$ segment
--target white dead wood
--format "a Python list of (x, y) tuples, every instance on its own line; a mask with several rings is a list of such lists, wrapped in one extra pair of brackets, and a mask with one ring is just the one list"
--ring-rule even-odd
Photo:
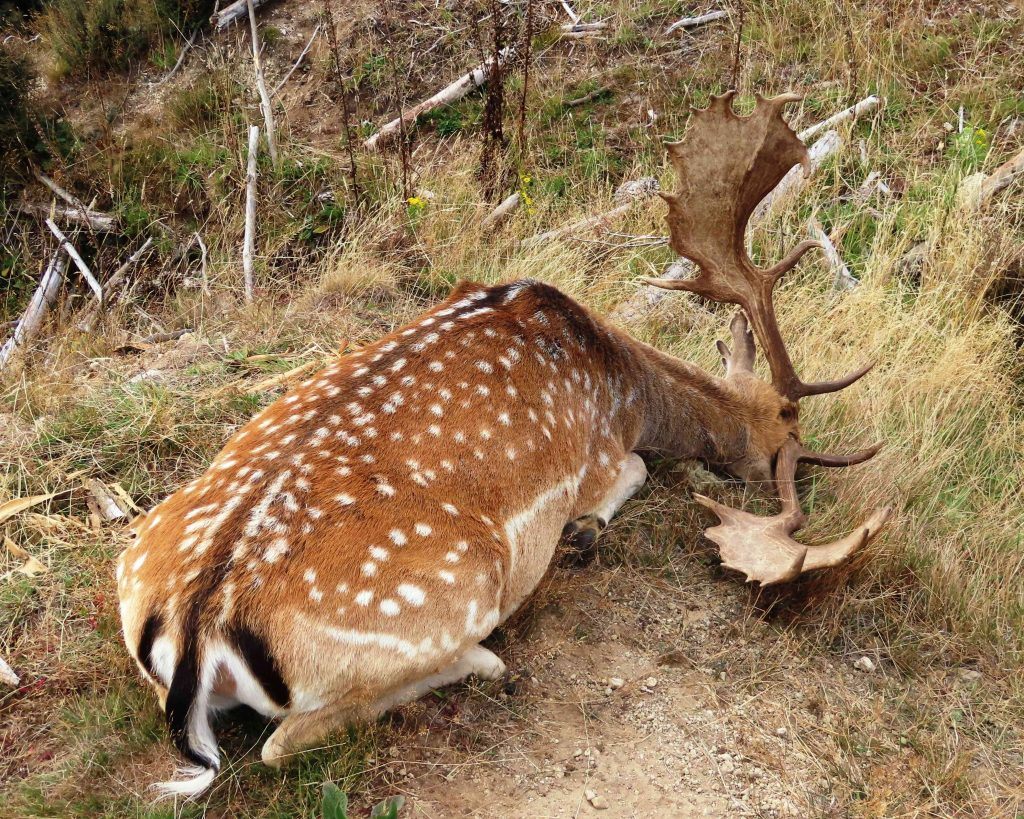
[[(90, 209), (80, 200), (44, 174), (38, 172), (35, 177), (56, 195), (70, 206), (70, 210), (55, 207), (55, 211), (66, 218), (81, 222), (98, 231), (111, 231), (116, 227), (117, 221), (115, 217)], [(42, 206), (26, 205), (32, 210), (41, 213), (38, 209)], [(46, 208), (47, 216), (50, 209)]]
[(48, 265), (35, 292), (31, 298), (28, 306), (19, 320), (11, 337), (0, 349), (0, 370), (6, 367), (15, 350), (29, 341), (37, 334), (50, 307), (56, 299), (64, 280), (64, 275), (66, 268), (66, 256), (59, 248)]
[[(374, 134), (364, 141), (363, 145), (368, 150), (375, 150), (384, 142), (397, 135), (402, 128), (409, 129), (414, 127), (418, 117), (444, 105), (449, 105), (461, 99), (471, 91), (485, 84), (493, 69), (494, 58), (492, 57), (429, 98), (406, 110), (397, 118), (384, 125)], [(511, 48), (506, 48), (500, 53), (499, 62), (502, 63), (508, 60), (512, 52)]]
[(123, 501), (110, 489), (102, 482), (96, 479), (87, 479), (86, 488), (90, 496), (87, 500), (91, 501), (90, 506), (100, 519), (104, 521), (113, 521), (128, 518), (128, 510)]
[(291, 68), (284, 77), (275, 87), (272, 93), (276, 96), (294, 73), (302, 62), (312, 46), (315, 39), (319, 34), (322, 24), (318, 23), (313, 32), (308, 42)]
[[(248, 0), (237, 0), (212, 15), (211, 20), (217, 31), (222, 30), (247, 14), (247, 10)], [(265, 4), (269, 0), (252, 0), (254, 7), (259, 7)]]
[[(808, 172), (806, 173), (801, 165), (794, 166), (755, 209), (749, 222), (752, 226), (760, 222), (773, 204), (786, 199), (804, 187), (809, 179), (824, 161), (838, 152), (843, 143), (838, 131), (829, 131), (811, 145), (808, 151)], [(623, 301), (613, 311), (613, 317), (620, 321), (635, 321), (650, 311), (672, 292), (661, 288), (644, 288)], [(681, 258), (668, 265), (661, 274), (662, 279), (684, 279), (694, 277), (697, 272), (696, 265), (688, 259)]]
[(819, 243), (828, 264), (834, 273), (833, 289), (838, 291), (854, 289), (860, 281), (852, 274), (839, 253), (835, 245), (817, 218), (813, 217), (809, 221), (807, 227), (810, 237)]
[(14, 688), (20, 684), (20, 679), (7, 662), (0, 655), (0, 682)]
[(195, 232), (194, 237), (200, 248), (201, 256), (201, 287), (204, 295), (210, 295), (207, 261), (208, 257), (208, 252), (207, 247), (199, 233)]
[(1008, 186), (1019, 176), (1024, 176), (1024, 149), (1022, 151), (996, 169), (990, 175), (980, 172), (967, 176), (961, 181), (957, 194), (958, 202), (962, 208), (968, 211), (975, 211), (980, 209), (997, 193)]
[(496, 208), (481, 221), (481, 229), (485, 230), (493, 230), (499, 226), (520, 206), (522, 198), (520, 193), (517, 191), (504, 199)]
[(43, 204), (27, 202), (19, 202), (16, 206), (18, 211), (27, 215), (45, 218), (49, 217), (63, 221), (74, 223), (91, 229), (97, 232), (112, 232), (117, 228), (118, 222), (115, 216), (97, 211), (60, 205), (55, 202), (51, 204)]
[(798, 136), (802, 141), (806, 142), (820, 132), (827, 130), (841, 123), (858, 118), (863, 115), (878, 108), (884, 101), (880, 96), (872, 95), (858, 102), (849, 108), (839, 112), (825, 120), (815, 124), (799, 132)]
[(246, 184), (245, 230), (244, 234), (243, 251), (244, 294), (246, 302), (253, 302), (253, 264), (255, 233), (256, 206), (257, 158), (259, 139), (259, 126), (251, 125), (249, 131)]
[(570, 4), (565, 0), (559, 0), (562, 7), (573, 22), (574, 24), (579, 22), (580, 18), (576, 13)]
[(275, 170), (278, 168), (278, 159), (272, 103), (267, 89), (262, 65), (260, 44), (253, 0), (247, 0), (248, 16), (249, 16), (255, 78), (260, 99), (261, 108), (264, 119), (267, 145), (272, 164)]
[(48, 218), (44, 222), (58, 240), (63, 248), (72, 259), (94, 293), (98, 301), (102, 305), (104, 296), (102, 287), (88, 266), (84, 261), (76, 249), (52, 220)]
[(728, 17), (729, 13), (723, 10), (719, 10), (706, 13), (701, 15), (683, 18), (674, 22), (665, 29), (664, 34), (668, 35), (680, 29), (690, 29)]
[(93, 302), (83, 311), (83, 315), (78, 324), (78, 328), (84, 332), (92, 332), (95, 327), (96, 322), (103, 309), (108, 309), (117, 300), (129, 270), (139, 261), (152, 245), (152, 238), (148, 238), (145, 243), (130, 256), (111, 276), (105, 283), (105, 299), (103, 303)]
[(608, 26), (608, 21), (587, 22), (579, 22), (564, 24), (560, 27), (563, 34), (597, 32), (605, 30)]

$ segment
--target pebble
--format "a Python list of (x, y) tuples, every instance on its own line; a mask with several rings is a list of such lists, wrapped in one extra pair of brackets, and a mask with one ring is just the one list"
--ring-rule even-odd
[(775, 735), (780, 738), (785, 740), (788, 736), (788, 732), (787, 728), (783, 727), (778, 727), (775, 731)]
[(625, 683), (624, 679), (620, 677), (611, 677), (608, 682), (610, 689), (619, 689), (623, 687)]
[(875, 671), (876, 667), (875, 663), (867, 656), (863, 656), (854, 663), (854, 668), (865, 673), (871, 673)]
[(656, 687), (658, 683), (658, 679), (654, 676), (646, 678), (645, 683), (646, 687), (652, 688)]
[(981, 679), (982, 673), (974, 669), (964, 668), (958, 669), (958, 675), (961, 680), (967, 682), (975, 682)]
[(608, 808), (609, 804), (605, 798), (592, 789), (586, 789), (584, 793), (586, 800), (597, 810), (604, 810)]

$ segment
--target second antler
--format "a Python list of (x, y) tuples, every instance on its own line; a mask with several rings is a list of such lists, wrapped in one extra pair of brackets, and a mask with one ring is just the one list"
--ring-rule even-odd
[[(649, 285), (693, 292), (709, 299), (738, 305), (746, 313), (767, 357), (775, 391), (794, 402), (808, 396), (841, 390), (869, 372), (871, 364), (839, 380), (805, 384), (797, 375), (778, 327), (773, 300), (774, 285), (816, 242), (802, 241), (781, 261), (768, 268), (758, 268), (748, 256), (744, 240), (747, 223), (756, 206), (795, 164), (807, 165), (807, 149), (782, 117), (783, 106), (801, 98), (791, 93), (757, 101), (752, 114), (741, 118), (732, 109), (732, 91), (712, 99), (707, 109), (693, 112), (693, 122), (683, 140), (666, 146), (679, 182), (677, 192), (661, 194), (670, 207), (667, 218), (673, 250), (697, 263), (699, 275), (689, 280), (645, 279)], [(775, 480), (782, 502), (782, 512), (766, 519), (720, 504), (700, 495), (696, 499), (716, 513), (722, 522), (705, 534), (719, 546), (724, 565), (744, 572), (749, 580), (766, 585), (792, 580), (805, 571), (839, 565), (876, 535), (890, 514), (888, 509), (877, 510), (858, 530), (831, 544), (807, 547), (791, 538), (807, 521), (796, 494), (795, 473), (800, 461), (826, 466), (851, 466), (873, 457), (878, 447), (848, 456), (832, 456), (811, 452), (792, 437), (776, 455)], [(742, 317), (732, 322), (736, 353), (732, 360), (721, 348), (728, 367), (752, 368), (753, 350)]]

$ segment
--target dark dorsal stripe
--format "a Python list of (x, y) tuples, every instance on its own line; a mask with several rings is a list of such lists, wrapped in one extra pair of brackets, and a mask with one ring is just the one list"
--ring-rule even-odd
[(152, 656), (152, 650), (155, 639), (159, 636), (163, 623), (162, 617), (157, 611), (147, 617), (143, 626), (137, 650), (137, 657), (151, 676), (162, 684), (164, 683), (158, 675)]
[(244, 626), (236, 626), (232, 629), (231, 637), (240, 654), (247, 664), (256, 679), (271, 700), (280, 707), (287, 707), (290, 702), (290, 691), (267, 644), (263, 638)]

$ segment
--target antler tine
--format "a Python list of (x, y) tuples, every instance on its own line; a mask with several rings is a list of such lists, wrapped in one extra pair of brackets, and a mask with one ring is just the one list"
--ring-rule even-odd
[(846, 466), (865, 461), (878, 451), (878, 446), (847, 456), (824, 455), (806, 449), (793, 437), (779, 450), (774, 477), (782, 504), (779, 514), (769, 517), (761, 517), (719, 503), (701, 495), (695, 495), (695, 499), (718, 516), (721, 523), (706, 530), (705, 535), (718, 545), (724, 566), (745, 573), (749, 582), (757, 582), (764, 586), (790, 581), (807, 571), (840, 565), (875, 537), (889, 517), (890, 511), (887, 507), (876, 510), (865, 523), (844, 537), (831, 543), (807, 546), (794, 540), (792, 535), (806, 524), (807, 518), (800, 505), (795, 482), (796, 467), (802, 461), (829, 466)]
[(716, 342), (716, 346), (721, 356), (727, 377), (739, 372), (752, 372), (756, 355), (756, 351), (753, 335), (749, 329), (745, 315), (741, 311), (737, 311), (730, 322), (730, 329), (733, 345), (732, 349), (723, 341)]

